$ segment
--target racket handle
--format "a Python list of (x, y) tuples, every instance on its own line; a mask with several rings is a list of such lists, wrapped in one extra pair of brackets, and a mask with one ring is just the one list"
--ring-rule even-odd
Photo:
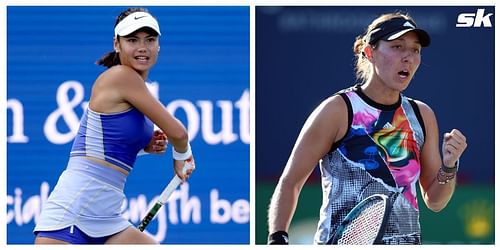
[[(166, 203), (168, 199), (173, 192), (182, 182), (181, 178), (179, 176), (175, 175), (165, 189), (164, 189), (159, 198), (159, 201), (162, 205)], [(188, 160), (186, 160), (182, 171), (184, 175), (189, 169), (194, 169), (195, 167), (192, 161)]]
[[(155, 216), (161, 207), (166, 203), (168, 199), (171, 195), (177, 188), (182, 182), (182, 179), (178, 175), (174, 175), (174, 176), (169, 183), (162, 192), (160, 196), (154, 206), (150, 209), (145, 217), (141, 222), (138, 228), (141, 232), (143, 232), (152, 219), (153, 220)], [(184, 175), (190, 169), (194, 170), (195, 166), (192, 160), (189, 159), (184, 162), (184, 166), (182, 171)]]
[(181, 184), (182, 181), (176, 174), (163, 191), (154, 206), (149, 210), (147, 214), (143, 219), (138, 227), (138, 228), (141, 232), (144, 231), (147, 226), (150, 222), (152, 220), (153, 220), (159, 210), (166, 202), (176, 188)]
[(163, 191), (160, 196), (158, 201), (159, 203), (160, 201), (161, 205), (165, 204), (170, 196), (181, 183), (182, 181), (176, 174), (167, 186)]
[(148, 213), (144, 219), (143, 219), (138, 227), (138, 229), (142, 232), (144, 231), (146, 227), (155, 216), (158, 211), (162, 206), (163, 205), (159, 202), (158, 201)]

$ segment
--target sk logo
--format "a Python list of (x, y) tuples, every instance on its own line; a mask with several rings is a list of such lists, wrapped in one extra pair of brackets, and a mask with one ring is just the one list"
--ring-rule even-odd
[(490, 19), (490, 18), (493, 14), (494, 13), (489, 13), (485, 15), (485, 9), (477, 9), (477, 13), (460, 13), (457, 18), (456, 28), (457, 27), (492, 27), (492, 23)]

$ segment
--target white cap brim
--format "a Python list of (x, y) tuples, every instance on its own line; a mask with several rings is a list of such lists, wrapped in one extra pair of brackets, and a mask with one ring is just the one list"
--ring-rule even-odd
[(141, 28), (146, 27), (150, 28), (157, 32), (161, 36), (159, 25), (156, 19), (146, 12), (134, 12), (129, 15), (117, 24), (115, 28), (115, 36), (126, 36), (132, 33)]

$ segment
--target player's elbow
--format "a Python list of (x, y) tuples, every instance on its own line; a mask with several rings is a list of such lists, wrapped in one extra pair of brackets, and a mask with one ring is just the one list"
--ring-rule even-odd
[(451, 199), (452, 195), (452, 191), (448, 193), (438, 192), (434, 190), (429, 190), (431, 191), (424, 192), (422, 193), (422, 197), (424, 202), (427, 207), (427, 208), (436, 213), (442, 211), (447, 205)]
[(425, 200), (425, 203), (427, 207), (428, 208), (432, 211), (437, 213), (438, 212), (442, 211), (446, 206), (449, 200), (444, 201), (442, 200), (430, 201), (432, 200)]
[(439, 204), (427, 204), (427, 207), (432, 211), (437, 213), (438, 212), (439, 212), (444, 209), (445, 206), (443, 206)]

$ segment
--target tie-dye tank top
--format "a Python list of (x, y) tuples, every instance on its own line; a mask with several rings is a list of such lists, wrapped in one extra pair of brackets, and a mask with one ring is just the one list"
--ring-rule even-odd
[(347, 105), (350, 125), (346, 134), (342, 139), (334, 144), (331, 151), (320, 160), (320, 165), (322, 178), (323, 202), (320, 212), (320, 219), (314, 240), (316, 244), (325, 244), (332, 237), (341, 221), (354, 206), (365, 198), (373, 194), (387, 194), (393, 201), (393, 208), (389, 218), (383, 239), (383, 244), (420, 244), (420, 228), (416, 186), (420, 173), (420, 151), (424, 141), (425, 129), (418, 107), (414, 101), (402, 95), (397, 103), (390, 105), (382, 105), (375, 102), (362, 93), (361, 88), (357, 85), (338, 93), (343, 98)]

